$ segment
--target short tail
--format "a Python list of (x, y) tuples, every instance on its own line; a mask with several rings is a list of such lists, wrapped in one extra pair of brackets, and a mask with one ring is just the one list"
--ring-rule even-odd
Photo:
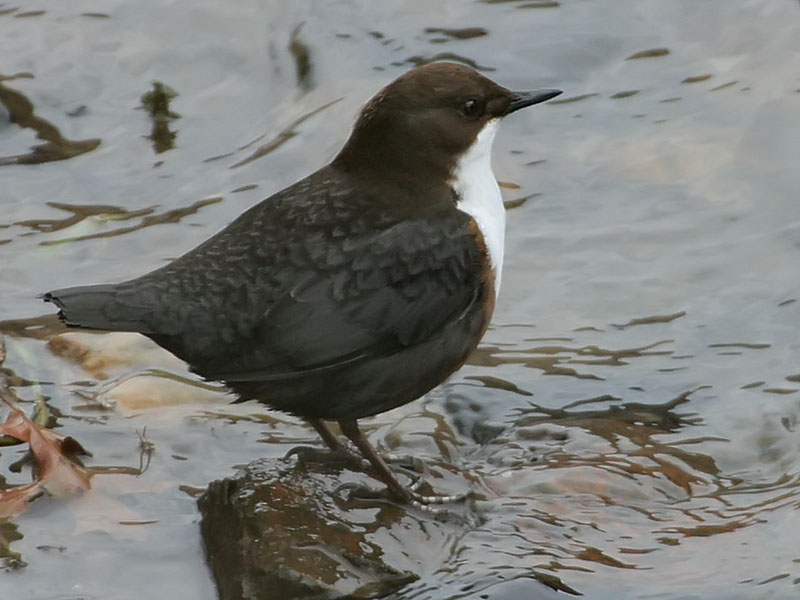
[(69, 327), (101, 330), (122, 331), (135, 331), (145, 333), (148, 328), (143, 321), (141, 311), (133, 310), (119, 302), (119, 291), (116, 285), (94, 285), (66, 288), (48, 292), (40, 296), (44, 301), (54, 303), (59, 309), (58, 317)]

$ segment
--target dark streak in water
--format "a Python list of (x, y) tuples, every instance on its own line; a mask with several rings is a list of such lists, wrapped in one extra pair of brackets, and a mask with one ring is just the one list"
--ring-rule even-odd
[(733, 348), (756, 349), (763, 349), (770, 348), (772, 344), (760, 343), (718, 343), (714, 344), (709, 344), (708, 347), (711, 348)]
[(724, 89), (728, 87), (730, 87), (738, 83), (738, 80), (734, 80), (717, 86), (708, 91), (716, 91)]
[(24, 18), (41, 16), (47, 13), (45, 10), (34, 10), (30, 11), (14, 14), (14, 18)]
[(439, 33), (454, 39), (464, 40), (484, 36), (488, 34), (487, 30), (481, 27), (472, 27), (452, 29), (448, 28), (428, 27), (423, 32), (430, 34), (434, 34)]
[(45, 143), (31, 147), (32, 152), (20, 155), (0, 157), (0, 166), (20, 164), (37, 164), (68, 159), (93, 150), (99, 146), (101, 140), (96, 138), (72, 141), (63, 137), (58, 128), (48, 121), (35, 114), (33, 103), (22, 93), (0, 84), (0, 102), (7, 108), (9, 115), (9, 121), (23, 128), (29, 128), (35, 131), (39, 139), (45, 140)]
[(665, 315), (656, 315), (639, 318), (635, 318), (624, 324), (610, 324), (614, 327), (621, 330), (634, 326), (645, 325), (670, 322), (686, 315), (686, 311), (681, 311), (676, 313)]
[[(627, 402), (593, 410), (575, 411), (570, 409), (589, 404), (602, 404), (610, 402), (618, 402), (622, 399), (609, 395), (604, 395), (576, 401), (562, 408), (550, 408), (531, 404), (531, 409), (520, 410), (523, 417), (516, 422), (516, 426), (527, 426), (546, 420), (532, 412), (548, 416), (548, 421), (553, 419), (573, 421), (579, 421), (581, 426), (587, 427), (588, 421), (611, 420), (621, 424), (637, 425), (642, 424), (668, 431), (674, 431), (687, 424), (691, 424), (691, 420), (671, 412), (677, 407), (689, 402), (691, 395), (704, 388), (704, 386), (683, 393), (669, 401), (659, 404), (647, 404), (636, 402)], [(607, 436), (594, 431), (603, 437)]]
[(85, 105), (78, 105), (75, 109), (64, 112), (67, 116), (75, 118), (85, 116), (88, 112), (88, 107)]
[(756, 388), (762, 386), (767, 382), (764, 381), (756, 381), (751, 383), (743, 385), (740, 389), (751, 389)]
[(502, 390), (512, 392), (522, 396), (534, 396), (531, 392), (522, 389), (512, 382), (500, 378), (489, 376), (468, 376), (463, 379), (469, 380), (478, 381), (484, 385), (484, 387)]
[(288, 48), (295, 64), (297, 83), (298, 86), (305, 91), (309, 90), (311, 86), (311, 74), (312, 68), (311, 53), (308, 45), (300, 40), (300, 33), (303, 23), (300, 23), (292, 32)]
[(614, 94), (609, 97), (615, 99), (623, 99), (631, 97), (638, 94), (641, 91), (637, 90), (624, 90), (626, 91), (621, 91)]
[(697, 83), (701, 82), (706, 81), (712, 77), (712, 74), (704, 74), (702, 75), (694, 76), (690, 76), (683, 79), (681, 83), (686, 84)]
[(50, 233), (68, 228), (90, 217), (103, 215), (118, 220), (123, 220), (148, 215), (154, 211), (154, 207), (130, 211), (119, 207), (107, 205), (73, 205), (55, 202), (47, 202), (47, 206), (71, 213), (70, 216), (59, 219), (33, 219), (16, 222), (15, 225), (29, 228), (42, 233)]
[(185, 217), (196, 213), (203, 207), (220, 202), (223, 198), (218, 196), (201, 200), (194, 203), (187, 207), (169, 210), (159, 214), (145, 216), (138, 224), (132, 226), (106, 231), (56, 240), (51, 240), (40, 242), (40, 245), (47, 246), (56, 245), (70, 242), (83, 241), (93, 239), (112, 237), (129, 233), (152, 226), (170, 223), (178, 223)]
[(465, 56), (450, 52), (443, 52), (437, 54), (432, 57), (425, 57), (417, 55), (408, 58), (405, 62), (416, 66), (420, 66), (439, 61), (451, 61), (461, 63), (480, 71), (489, 72), (496, 70), (491, 67), (479, 65), (476, 61)]
[(658, 57), (668, 55), (670, 51), (666, 48), (657, 48), (640, 51), (635, 53), (626, 58), (626, 60), (632, 60), (646, 58)]
[[(274, 151), (280, 147), (298, 134), (296, 127), (313, 116), (319, 113), (342, 100), (342, 98), (338, 98), (323, 105), (303, 115), (292, 122), (267, 143), (261, 146), (248, 157), (234, 164), (230, 168), (235, 169), (254, 161)], [(220, 158), (219, 156), (204, 160), (204, 162), (208, 162)], [(246, 148), (254, 142), (249, 143), (238, 150)]]
[(635, 564), (625, 563), (609, 555), (597, 548), (585, 548), (575, 553), (575, 557), (581, 560), (586, 560), (610, 567), (616, 568), (633, 569), (638, 568)]
[(589, 93), (561, 99), (549, 101), (547, 104), (550, 105), (555, 105), (571, 103), (582, 101), (592, 97), (598, 96), (598, 93)]
[(521, 206), (531, 199), (543, 195), (537, 192), (518, 198), (507, 201), (504, 202), (504, 207), (508, 210), (520, 207)]
[(517, 5), (516, 8), (545, 8), (558, 7), (560, 3), (555, 0), (528, 0), (526, 3), (525, 0), (481, 0), (487, 4), (507, 4), (519, 2), (524, 2), (524, 4)]
[(258, 184), (248, 184), (238, 187), (231, 191), (231, 193), (237, 193), (247, 191), (258, 188)]
[(664, 340), (642, 347), (611, 350), (592, 345), (579, 347), (571, 347), (560, 345), (538, 346), (530, 348), (502, 348), (498, 346), (481, 345), (470, 357), (467, 362), (472, 365), (491, 367), (506, 364), (517, 364), (541, 370), (548, 375), (563, 375), (582, 379), (603, 380), (602, 377), (589, 373), (582, 373), (567, 365), (614, 366), (623, 366), (629, 364), (625, 359), (637, 358), (647, 356), (667, 356), (671, 354), (670, 350), (654, 351), (652, 350), (673, 340)]
[(567, 410), (581, 406), (596, 404), (603, 404), (611, 402), (621, 402), (622, 398), (608, 394), (603, 394), (603, 395), (577, 400), (565, 405), (562, 410)]
[(537, 0), (533, 2), (528, 2), (524, 4), (519, 5), (516, 7), (520, 9), (541, 8), (553, 8), (557, 7), (561, 4), (555, 0)]

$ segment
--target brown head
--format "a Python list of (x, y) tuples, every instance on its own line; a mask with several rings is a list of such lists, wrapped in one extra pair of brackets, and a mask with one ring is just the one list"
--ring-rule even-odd
[(363, 109), (348, 141), (334, 161), (333, 166), (352, 172), (377, 169), (383, 178), (393, 173), (406, 175), (414, 173), (447, 178), (458, 160), (472, 145), (485, 126), (517, 110), (557, 96), (561, 91), (548, 89), (529, 92), (513, 92), (497, 84), (470, 68), (455, 63), (431, 63), (403, 74), (373, 97)]

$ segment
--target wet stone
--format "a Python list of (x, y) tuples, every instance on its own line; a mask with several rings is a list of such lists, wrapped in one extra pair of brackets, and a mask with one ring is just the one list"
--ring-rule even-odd
[(207, 560), (217, 585), (220, 600), (374, 598), (385, 597), (419, 578), (407, 556), (408, 548), (421, 548), (430, 543), (431, 530), (438, 525), (426, 514), (421, 525), (411, 513), (385, 499), (356, 499), (344, 482), (377, 487), (366, 475), (354, 471), (341, 460), (294, 458), (253, 461), (233, 477), (212, 482), (199, 500), (201, 530)]

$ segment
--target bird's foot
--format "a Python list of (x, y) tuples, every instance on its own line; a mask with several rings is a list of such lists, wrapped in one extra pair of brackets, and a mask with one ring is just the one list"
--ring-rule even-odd
[(403, 473), (413, 481), (407, 486), (390, 486), (390, 491), (401, 500), (424, 505), (446, 504), (466, 501), (470, 496), (470, 492), (448, 495), (426, 494), (420, 493), (420, 489), (425, 487), (427, 467), (426, 463), (418, 457), (410, 455), (389, 454), (382, 454), (383, 459), (395, 469)]
[(416, 487), (416, 482), (412, 486), (399, 488), (375, 489), (361, 483), (351, 482), (340, 485), (336, 491), (339, 495), (343, 492), (351, 492), (351, 498), (356, 498), (360, 500), (385, 500), (387, 495), (405, 505), (434, 516), (444, 518), (450, 518), (455, 516), (451, 510), (442, 505), (452, 503), (462, 502), (469, 498), (469, 494), (447, 495), (423, 495), (411, 488)]

